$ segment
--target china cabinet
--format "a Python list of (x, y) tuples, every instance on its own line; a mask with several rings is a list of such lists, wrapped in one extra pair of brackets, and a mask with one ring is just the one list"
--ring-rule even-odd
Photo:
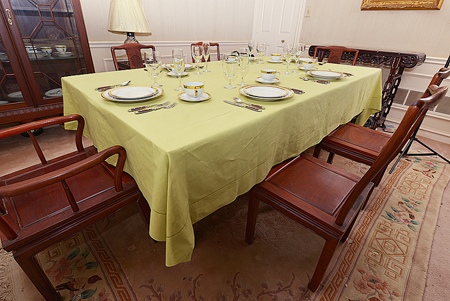
[(80, 0), (0, 0), (1, 15), (0, 32), (0, 125), (15, 122), (25, 122), (36, 119), (62, 113), (62, 100), (61, 77), (85, 73), (92, 73), (94, 70), (81, 8)]

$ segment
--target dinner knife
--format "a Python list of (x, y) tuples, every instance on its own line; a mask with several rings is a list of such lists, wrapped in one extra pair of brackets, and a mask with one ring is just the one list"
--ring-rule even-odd
[(166, 102), (161, 104), (143, 105), (145, 106), (136, 107), (129, 109), (128, 108), (128, 112), (132, 112), (142, 110), (146, 108), (156, 107), (168, 105), (169, 103), (169, 101)]
[(233, 105), (244, 108), (254, 111), (258, 112), (262, 112), (262, 110), (255, 107), (250, 106), (246, 105), (233, 102), (225, 100), (224, 101), (225, 103)]

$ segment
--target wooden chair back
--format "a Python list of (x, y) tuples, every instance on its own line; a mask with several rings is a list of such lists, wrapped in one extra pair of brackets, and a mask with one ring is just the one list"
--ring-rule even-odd
[[(220, 61), (220, 54), (219, 43), (215, 43), (211, 42), (210, 45), (210, 47), (214, 47), (216, 48), (217, 60)], [(202, 46), (203, 42), (199, 42), (195, 43), (192, 43), (191, 46), (191, 57), (193, 64), (195, 61), (195, 60), (193, 56), (192, 50), (192, 46)], [(211, 60), (211, 56), (215, 53), (211, 53), (208, 59), (208, 62), (212, 61)], [(205, 60), (206, 59), (202, 58), (202, 62), (205, 62)]]
[(377, 176), (379, 172), (384, 171), (389, 163), (394, 159), (414, 131), (417, 124), (421, 121), (420, 117), (423, 112), (438, 105), (445, 95), (448, 89), (447, 87), (440, 87), (433, 85), (429, 87), (430, 96), (418, 100), (411, 105), (410, 105), (399, 126), (382, 150), (377, 158), (370, 168), (350, 193), (347, 197), (336, 219), (336, 225), (342, 225), (348, 213), (352, 208), (358, 197), (372, 180)]
[(141, 51), (143, 49), (153, 49), (154, 52), (156, 48), (152, 45), (145, 45), (138, 43), (126, 43), (119, 46), (111, 46), (111, 52), (115, 70), (119, 70), (119, 66), (116, 55), (116, 50), (125, 50), (127, 55), (130, 69), (140, 68), (144, 67)]
[(332, 63), (340, 64), (344, 52), (349, 53), (353, 53), (353, 56), (352, 65), (355, 65), (360, 50), (345, 47), (341, 46), (318, 46), (315, 48), (314, 57), (320, 62), (322, 62), (324, 58), (326, 53), (329, 52), (328, 58), (327, 62)]

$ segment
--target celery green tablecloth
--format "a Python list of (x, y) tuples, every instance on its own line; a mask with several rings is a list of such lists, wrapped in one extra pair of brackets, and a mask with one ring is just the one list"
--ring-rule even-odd
[[(360, 123), (364, 123), (368, 116), (381, 109), (381, 69), (343, 65), (326, 64), (318, 69), (351, 72), (354, 76), (334, 81), (327, 85), (301, 80), (298, 76), (305, 76), (304, 72), (280, 76), (280, 85), (303, 90), (307, 93), (281, 101), (265, 102), (252, 100), (240, 95), (238, 89), (227, 90), (222, 87), (227, 83), (220, 62), (210, 62), (209, 68), (212, 72), (195, 76), (192, 71), (181, 82), (200, 81), (205, 82), (205, 91), (211, 94), (211, 99), (204, 102), (192, 103), (179, 100), (174, 89), (178, 84), (178, 79), (167, 76), (164, 71), (157, 81), (163, 85), (164, 95), (156, 99), (138, 104), (118, 103), (104, 100), (93, 88), (131, 80), (133, 85), (149, 85), (154, 81), (143, 69), (127, 70), (66, 77), (62, 79), (64, 106), (64, 114), (81, 114), (86, 120), (85, 135), (92, 140), (99, 151), (114, 145), (122, 145), (127, 151), (126, 171), (134, 177), (151, 208), (150, 234), (155, 240), (166, 241), (166, 265), (171, 266), (190, 260), (194, 245), (193, 224), (218, 209), (234, 201), (237, 196), (248, 191), (257, 183), (263, 180), (272, 166), (298, 154), (317, 143), (339, 125), (350, 121), (354, 115), (361, 114)], [(127, 112), (129, 108), (150, 103), (161, 103), (166, 101), (178, 102), (175, 108), (138, 115)], [(244, 81), (250, 84), (259, 84), (254, 80), (260, 76), (260, 68), (273, 68), (284, 73), (286, 65), (265, 63), (261, 65), (252, 63)], [(223, 100), (231, 100), (235, 96), (265, 106), (265, 111), (257, 112), (225, 104)], [(234, 84), (240, 81), (240, 77), (232, 79)]]

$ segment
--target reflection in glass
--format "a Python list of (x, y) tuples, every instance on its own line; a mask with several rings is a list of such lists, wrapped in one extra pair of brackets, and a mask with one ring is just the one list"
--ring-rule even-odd
[(10, 61), (8, 55), (5, 50), (4, 46), (3, 41), (0, 36), (0, 106), (24, 101), (22, 94), (11, 66)]

